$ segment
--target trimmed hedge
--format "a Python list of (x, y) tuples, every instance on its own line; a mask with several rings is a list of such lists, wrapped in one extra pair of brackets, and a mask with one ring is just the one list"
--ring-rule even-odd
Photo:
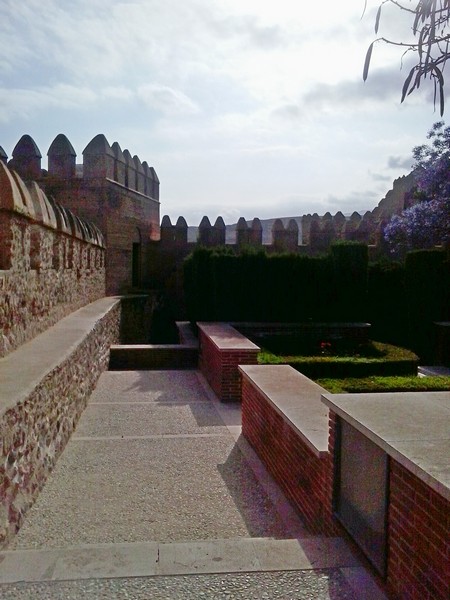
[(437, 376), (429, 377), (420, 377), (416, 376), (406, 377), (381, 377), (359, 378), (336, 379), (332, 378), (318, 379), (317, 383), (332, 393), (365, 393), (388, 392), (429, 391), (446, 391), (450, 390), (450, 377)]
[(432, 362), (434, 355), (435, 333), (433, 323), (437, 321), (447, 321), (450, 316), (449, 296), (450, 282), (449, 262), (445, 260), (445, 253), (438, 250), (423, 250), (408, 253), (405, 263), (405, 292), (408, 299), (407, 306), (407, 312), (409, 339), (409, 345), (428, 363)]
[(383, 355), (378, 357), (319, 356), (282, 356), (263, 351), (258, 356), (258, 364), (287, 364), (308, 377), (313, 379), (326, 378), (359, 378), (377, 375), (381, 376), (398, 375), (416, 375), (419, 362), (418, 357), (412, 352), (403, 348), (377, 342), (372, 342), (373, 346)]
[(205, 321), (314, 322), (351, 321), (371, 322), (373, 338), (389, 343), (411, 347), (421, 358), (422, 363), (433, 363), (435, 359), (434, 321), (450, 321), (450, 264), (443, 250), (422, 250), (408, 254), (404, 264), (383, 261), (368, 265), (367, 246), (356, 242), (333, 243), (327, 256), (311, 257), (294, 254), (268, 254), (263, 250), (246, 250), (239, 254), (229, 247), (211, 248), (198, 248), (184, 261), (184, 287), (187, 316), (191, 322)]
[(318, 257), (301, 256), (296, 254), (267, 254), (263, 251), (246, 250), (236, 255), (230, 249), (216, 248), (198, 248), (184, 261), (184, 289), (188, 318), (194, 322), (199, 320), (296, 322), (317, 321), (323, 322), (341, 320), (343, 314), (354, 315), (363, 320), (367, 304), (367, 247), (358, 243), (338, 244), (330, 255)]

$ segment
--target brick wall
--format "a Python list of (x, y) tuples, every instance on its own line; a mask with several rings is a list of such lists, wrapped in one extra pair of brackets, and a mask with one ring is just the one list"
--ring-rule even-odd
[(387, 582), (390, 590), (400, 598), (411, 600), (445, 600), (450, 597), (450, 571), (449, 567), (450, 551), (449, 541), (450, 503), (401, 465), (391, 458), (390, 463), (390, 484), (388, 530), (389, 550), (388, 557)]
[(238, 365), (253, 364), (257, 364), (257, 356), (259, 349), (241, 349), (219, 348), (215, 342), (211, 339), (207, 333), (199, 329), (200, 352), (199, 359), (199, 367), (211, 387), (219, 399), (224, 402), (233, 402), (240, 401), (241, 397), (241, 382), (240, 375), (238, 371)]
[[(333, 536), (338, 529), (331, 516), (331, 502), (333, 467), (331, 454), (319, 457), (309, 448), (295, 430), (275, 409), (267, 400), (247, 379), (243, 377), (242, 386), (242, 433), (250, 443), (289, 499), (299, 511), (312, 532)], [(334, 441), (334, 424), (330, 430), (330, 436)]]

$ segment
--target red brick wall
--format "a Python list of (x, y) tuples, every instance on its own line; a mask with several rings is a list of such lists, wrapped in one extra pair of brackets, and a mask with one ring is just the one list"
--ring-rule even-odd
[[(247, 379), (243, 377), (242, 386), (242, 431), (244, 436), (248, 440), (289, 499), (299, 511), (312, 532), (333, 536), (337, 530), (336, 525), (332, 520), (331, 505), (333, 466), (331, 453), (320, 459), (304, 442), (297, 433), (281, 416), (265, 398)], [(334, 428), (332, 434), (334, 441)]]
[(411, 600), (443, 600), (450, 597), (449, 540), (450, 503), (398, 463), (391, 458), (390, 463), (390, 494), (388, 535), (389, 545), (387, 582), (390, 590), (401, 598)]
[(236, 401), (240, 401), (241, 397), (241, 386), (240, 375), (238, 369), (238, 365), (251, 364), (257, 364), (257, 356), (258, 350), (253, 349), (243, 350), (220, 350), (203, 331), (199, 330), (200, 342), (200, 350), (199, 365), (200, 369), (215, 393), (220, 400), (225, 402)]

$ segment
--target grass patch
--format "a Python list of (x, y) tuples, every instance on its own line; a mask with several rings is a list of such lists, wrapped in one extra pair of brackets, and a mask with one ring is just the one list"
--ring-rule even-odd
[(315, 381), (331, 393), (357, 393), (380, 392), (396, 392), (419, 391), (450, 391), (450, 377), (444, 376), (422, 377), (412, 376), (408, 377), (404, 376), (392, 376), (388, 377), (374, 376), (375, 377), (338, 379), (336, 378), (320, 378)]
[(419, 361), (417, 355), (407, 349), (379, 342), (373, 341), (358, 348), (357, 352), (351, 356), (347, 354), (336, 356), (323, 354), (310, 356), (298, 355), (288, 355), (274, 354), (264, 349), (258, 354), (258, 364), (288, 364), (312, 379), (325, 378), (341, 378), (400, 375), (416, 375)]

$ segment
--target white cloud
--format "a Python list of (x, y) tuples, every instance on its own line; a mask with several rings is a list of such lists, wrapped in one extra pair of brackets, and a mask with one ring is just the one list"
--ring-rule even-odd
[(184, 115), (195, 114), (200, 111), (199, 107), (186, 95), (180, 91), (171, 88), (167, 86), (156, 84), (146, 84), (141, 86), (137, 90), (137, 96), (150, 108), (161, 112), (166, 115)]
[(65, 84), (57, 84), (52, 87), (43, 87), (32, 89), (16, 88), (18, 89), (10, 89), (0, 88), (0, 105), (2, 109), (0, 112), (0, 121), (7, 123), (18, 118), (24, 118), (28, 119), (37, 117), (41, 113), (54, 109), (79, 110), (88, 110), (95, 102), (97, 97), (96, 93), (89, 89), (77, 87)]

